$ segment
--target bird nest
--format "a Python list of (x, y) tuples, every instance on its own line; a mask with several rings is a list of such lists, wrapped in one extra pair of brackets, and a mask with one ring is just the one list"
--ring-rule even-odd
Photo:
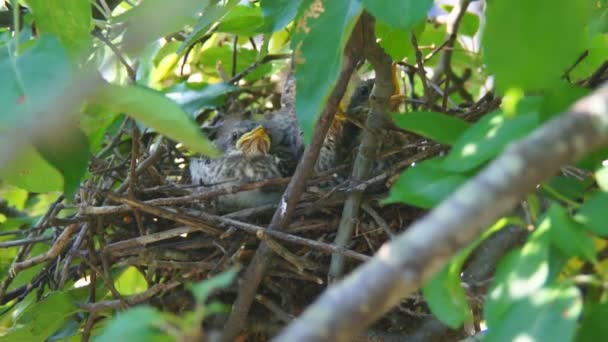
[[(420, 209), (404, 205), (381, 205), (380, 201), (403, 170), (414, 163), (441, 153), (443, 148), (422, 138), (411, 136), (408, 145), (401, 150), (401, 158), (363, 181), (354, 182), (349, 178), (353, 163), (348, 162), (310, 177), (289, 224), (279, 230), (266, 229), (278, 204), (269, 204), (228, 212), (218, 212), (212, 203), (220, 196), (268, 187), (287, 186), (290, 176), (237, 185), (204, 187), (192, 185), (188, 167), (190, 156), (177, 144), (150, 133), (140, 137), (137, 128), (127, 123), (98, 158), (92, 160), (90, 170), (92, 177), (82, 186), (71, 207), (62, 204), (62, 199), (57, 200), (35, 228), (63, 227), (49, 252), (32, 257), (31, 248), (23, 247), (14, 260), (12, 269), (13, 275), (38, 264), (46, 264), (29, 284), (9, 289), (10, 279), (4, 282), (1, 294), (5, 301), (23, 297), (37, 288), (61, 289), (83, 279), (105, 284), (114, 299), (84, 304), (80, 308), (93, 312), (110, 309), (118, 309), (146, 302), (171, 312), (181, 313), (193, 309), (194, 301), (191, 294), (184, 285), (207, 279), (226, 270), (245, 269), (262, 240), (273, 253), (250, 312), (249, 332), (261, 337), (272, 335), (310, 304), (328, 285), (328, 272), (332, 254), (345, 256), (346, 273), (368, 259), (389, 239), (400, 232), (424, 212)], [(412, 331), (429, 315), (421, 298), (414, 296), (377, 323), (382, 331)], [(132, 266), (141, 272), (148, 284), (147, 291), (131, 297), (121, 297), (115, 288), (112, 273)], [(353, 237), (344, 247), (334, 244), (339, 222), (346, 219), (355, 222)], [(359, 212), (343, 214), (343, 206), (346, 198), (354, 192), (363, 193)], [(217, 293), (220, 302), (231, 304), (238, 294), (236, 284)], [(219, 314), (208, 322), (210, 327), (221, 327), (227, 315)], [(121, 134), (132, 132), (132, 139), (120, 139)], [(119, 146), (131, 144), (130, 151)], [(30, 238), (37, 238), (35, 229)]]

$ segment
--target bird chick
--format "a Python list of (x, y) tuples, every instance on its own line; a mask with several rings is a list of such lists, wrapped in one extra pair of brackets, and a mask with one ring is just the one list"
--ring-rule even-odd
[[(215, 142), (217, 147), (224, 152), (223, 156), (217, 159), (198, 158), (190, 160), (190, 170), (193, 183), (206, 186), (219, 185), (230, 187), (248, 183), (258, 182), (282, 176), (278, 166), (279, 162), (278, 158), (270, 153), (271, 143), (271, 137), (263, 126), (251, 121), (242, 121), (221, 131)], [(219, 211), (229, 211), (275, 203), (280, 199), (281, 191), (276, 188), (263, 188), (245, 191), (219, 196), (217, 200), (217, 207)]]

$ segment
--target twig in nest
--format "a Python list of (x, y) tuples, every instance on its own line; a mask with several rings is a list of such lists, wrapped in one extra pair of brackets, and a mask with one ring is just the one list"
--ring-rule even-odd
[(27, 260), (13, 264), (9, 270), (9, 274), (11, 278), (15, 277), (17, 273), (23, 270), (58, 257), (60, 253), (64, 250), (72, 234), (76, 231), (79, 226), (78, 224), (72, 224), (65, 228), (61, 234), (50, 249), (50, 250), (43, 254), (39, 255)]
[[(175, 281), (163, 284), (157, 284), (149, 288), (147, 291), (124, 299), (124, 301), (128, 306), (132, 306), (144, 302), (161, 293), (177, 287), (182, 283)], [(120, 309), (124, 304), (119, 300), (108, 300), (110, 301), (96, 302), (98, 303), (77, 304), (78, 307), (89, 312), (98, 312), (102, 310), (109, 310)]]

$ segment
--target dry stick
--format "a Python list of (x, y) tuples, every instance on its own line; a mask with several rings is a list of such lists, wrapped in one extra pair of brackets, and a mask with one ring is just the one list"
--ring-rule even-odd
[(446, 25), (448, 37), (447, 38), (448, 43), (445, 46), (437, 67), (432, 78), (432, 83), (439, 83), (440, 78), (444, 74), (448, 77), (452, 75), (451, 62), (453, 51), (453, 47), (456, 41), (458, 29), (471, 0), (459, 0), (454, 7), (448, 16)]
[(47, 236), (40, 236), (42, 237), (37, 237), (21, 239), (17, 240), (12, 240), (0, 243), (0, 248), (6, 248), (24, 245), (35, 244), (35, 243), (44, 242), (51, 240), (53, 240), (53, 237)]
[[(137, 160), (139, 157), (139, 146), (140, 132), (137, 126), (133, 120), (132, 135), (132, 142), (131, 157), (129, 169), (128, 196), (131, 199), (136, 200), (135, 188), (137, 181)], [(145, 236), (145, 230), (142, 219), (141, 214), (138, 210), (134, 209), (133, 212), (139, 232), (140, 236)]]
[[(344, 63), (337, 83), (329, 98), (325, 108), (318, 120), (311, 143), (306, 150), (282, 198), (267, 230), (280, 230), (288, 225), (295, 207), (301, 195), (304, 191), (307, 179), (312, 171), (322, 145), (344, 93), (351, 75), (354, 70), (359, 59), (357, 49), (361, 46), (357, 38), (357, 24), (345, 48)], [(271, 252), (267, 245), (263, 241), (259, 246), (242, 279), (239, 286), (237, 299), (234, 304), (232, 312), (224, 328), (222, 339), (226, 341), (233, 341), (245, 326), (246, 317), (254, 298), (255, 294), (265, 272)]]
[(89, 223), (84, 223), (74, 242), (72, 243), (71, 252), (67, 254), (63, 262), (63, 266), (60, 279), (58, 281), (58, 286), (57, 288), (61, 290), (64, 286), (69, 276), (70, 265), (73, 259), (73, 255), (77, 252), (81, 245), (89, 229)]
[(99, 310), (116, 309), (121, 309), (125, 303), (130, 306), (146, 301), (159, 294), (177, 287), (181, 285), (181, 283), (177, 281), (173, 281), (168, 283), (155, 285), (151, 287), (145, 292), (125, 298), (122, 300), (111, 300), (95, 303), (77, 304), (78, 307), (84, 310), (94, 313), (101, 311)]
[[(362, 133), (361, 141), (355, 161), (351, 178), (355, 182), (361, 182), (368, 178), (374, 161), (378, 143), (376, 139), (383, 127), (384, 119), (390, 109), (390, 98), (394, 91), (394, 87), (392, 79), (391, 59), (378, 44), (375, 39), (374, 19), (365, 13), (362, 17), (363, 55), (373, 66), (376, 74), (374, 87), (370, 96), (371, 109), (367, 117), (365, 125), (366, 129)], [(363, 191), (352, 191), (345, 201), (339, 226), (334, 242), (335, 245), (344, 246), (350, 241), (359, 212)], [(339, 254), (332, 255), (328, 276), (330, 282), (342, 276), (344, 269), (344, 257)]]
[(431, 104), (428, 98), (430, 95), (428, 81), (426, 76), (426, 72), (424, 68), (424, 64), (422, 53), (419, 49), (416, 36), (414, 32), (415, 31), (411, 31), (411, 42), (415, 50), (415, 54), (417, 63), (416, 71), (419, 75), (421, 82), (423, 86), (424, 96), (423, 96), (425, 107), (429, 107)]
[(347, 341), (399, 303), (401, 299), (411, 294), (443, 267), (455, 253), (478, 237), (481, 232), (519, 203), (526, 194), (535, 190), (537, 185), (553, 176), (562, 166), (574, 162), (586, 154), (600, 147), (608, 145), (608, 83), (591, 95), (577, 102), (570, 111), (555, 118), (525, 138), (512, 144), (496, 159), (429, 213), (415, 222), (403, 233), (380, 249), (373, 259), (360, 267), (341, 282), (331, 287), (292, 324), (273, 341)]
[[(276, 230), (266, 229), (262, 227), (219, 216), (199, 212), (200, 218), (184, 214), (178, 214), (164, 208), (158, 208), (147, 205), (145, 203), (124, 198), (109, 193), (107, 197), (114, 201), (127, 204), (144, 212), (175, 221), (193, 227), (190, 231), (186, 228), (182, 227), (134, 239), (116, 243), (110, 250), (124, 249), (124, 244), (128, 246), (155, 242), (174, 237), (185, 233), (204, 230), (210, 227), (208, 222), (220, 225), (227, 225), (255, 234), (260, 238), (265, 234), (275, 238), (331, 253), (340, 253), (358, 260), (364, 261), (369, 260), (370, 257), (360, 253), (352, 251), (340, 246), (331, 245), (324, 243), (292, 235)], [(213, 235), (219, 235), (217, 232)]]
[(23, 270), (34, 266), (44, 262), (56, 258), (63, 251), (67, 244), (71, 236), (76, 230), (80, 226), (77, 224), (72, 224), (65, 228), (53, 245), (50, 250), (45, 253), (24, 261), (15, 263), (9, 270), (9, 274), (12, 278), (19, 272)]

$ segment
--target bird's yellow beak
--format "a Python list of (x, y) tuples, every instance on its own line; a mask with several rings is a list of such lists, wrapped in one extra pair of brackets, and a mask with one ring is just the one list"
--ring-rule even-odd
[(237, 148), (247, 154), (261, 153), (265, 154), (269, 153), (271, 145), (271, 141), (270, 137), (263, 127), (264, 126), (259, 125), (251, 131), (246, 133), (237, 141), (236, 146)]

